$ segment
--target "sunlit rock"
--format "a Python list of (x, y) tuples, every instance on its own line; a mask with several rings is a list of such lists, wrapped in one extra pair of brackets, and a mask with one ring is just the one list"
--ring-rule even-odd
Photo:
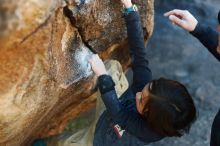
[[(1, 0), (0, 3), (0, 92), (0, 145), (14, 146), (29, 145), (36, 137), (45, 137), (62, 132), (68, 120), (76, 116), (80, 113), (94, 106), (96, 100), (87, 98), (94, 92), (94, 80), (88, 60), (93, 53), (97, 53), (105, 60), (111, 58), (116, 59), (120, 61), (125, 70), (128, 66), (130, 61), (126, 38), (126, 31), (121, 12), (122, 8), (120, 1), (116, 0), (107, 0), (103, 1), (93, 0), (20, 0)], [(153, 0), (148, 0), (144, 1), (138, 0), (135, 1), (139, 8), (143, 24), (146, 41), (150, 36), (153, 29)]]

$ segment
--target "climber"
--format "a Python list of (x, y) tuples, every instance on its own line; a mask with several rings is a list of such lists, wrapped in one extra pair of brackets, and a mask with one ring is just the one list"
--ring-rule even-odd
[[(195, 17), (188, 11), (175, 9), (164, 14), (166, 16), (168, 16), (171, 22), (184, 29), (191, 33), (192, 35), (199, 39), (202, 44), (215, 56), (218, 61), (220, 61), (220, 37), (218, 32), (203, 24), (199, 23)], [(219, 111), (215, 117), (214, 121), (212, 125), (211, 138), (210, 142), (210, 146), (220, 146), (220, 109)], [(220, 33), (220, 12), (219, 10), (218, 17), (218, 25), (217, 29)]]
[(124, 12), (124, 16), (127, 28), (128, 42), (133, 59), (132, 63), (133, 79), (132, 85), (124, 92), (119, 99), (114, 88), (114, 83), (111, 76), (108, 74), (102, 61), (98, 55), (93, 55), (89, 61), (96, 76), (98, 76), (98, 86), (102, 96), (102, 99), (106, 107), (106, 109), (101, 115), (96, 125), (93, 144), (95, 146), (131, 146), (142, 146), (146, 144), (161, 140), (165, 137), (173, 137), (171, 136), (179, 137), (188, 132), (192, 124), (196, 118), (196, 109), (192, 98), (185, 87), (179, 82), (162, 78), (152, 80), (152, 74), (150, 69), (148, 66), (148, 61), (146, 57), (146, 49), (144, 43), (144, 39), (141, 21), (136, 6), (132, 4), (131, 0), (121, 0), (121, 1), (125, 8)]

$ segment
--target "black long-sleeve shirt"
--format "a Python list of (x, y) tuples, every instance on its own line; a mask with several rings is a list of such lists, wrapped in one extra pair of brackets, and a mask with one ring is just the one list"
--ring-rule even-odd
[[(220, 61), (220, 55), (218, 51), (217, 53), (217, 49), (220, 44), (219, 39), (219, 33), (215, 31), (209, 27), (206, 26), (199, 23), (193, 32), (191, 32), (192, 35), (199, 39), (202, 44), (215, 56), (218, 61)], [(220, 146), (220, 109), (214, 120), (212, 126), (211, 135), (210, 146)]]
[[(155, 133), (147, 124), (139, 113), (137, 112), (135, 98), (136, 93), (142, 90), (146, 84), (152, 80), (152, 75), (151, 71), (148, 66), (148, 61), (146, 55), (146, 49), (144, 44), (144, 40), (143, 31), (140, 18), (138, 12), (130, 12), (125, 18), (126, 25), (127, 27), (128, 41), (132, 57), (133, 57), (132, 65), (133, 75), (133, 84), (125, 92), (122, 96), (118, 99), (111, 76), (103, 75), (98, 78), (98, 85), (101, 93), (102, 99), (106, 107), (106, 111), (102, 115), (99, 120), (96, 126), (96, 130), (94, 138), (94, 146), (110, 146), (114, 145), (121, 146), (132, 145), (139, 146), (162, 139), (163, 137)], [(113, 128), (118, 124), (123, 130), (120, 132), (117, 134), (123, 133), (123, 137), (121, 134), (121, 138), (117, 137), (115, 133)]]
[(219, 40), (219, 33), (211, 28), (207, 26), (200, 23), (198, 23), (194, 31), (190, 33), (194, 36), (198, 39), (199, 39), (202, 44), (214, 55), (216, 59), (218, 59), (219, 62), (220, 60), (220, 55), (217, 51), (218, 45), (220, 43)]

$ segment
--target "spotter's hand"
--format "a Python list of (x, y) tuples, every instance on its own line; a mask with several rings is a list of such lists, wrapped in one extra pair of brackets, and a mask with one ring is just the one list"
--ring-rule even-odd
[(174, 10), (168, 12), (163, 15), (169, 17), (169, 20), (174, 24), (190, 32), (194, 31), (198, 23), (198, 21), (196, 19), (189, 11), (185, 10), (174, 9)]

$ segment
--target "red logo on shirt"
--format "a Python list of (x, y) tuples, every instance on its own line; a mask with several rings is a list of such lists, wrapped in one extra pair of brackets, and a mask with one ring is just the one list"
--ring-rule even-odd
[(113, 126), (115, 131), (120, 139), (121, 137), (122, 139), (123, 133), (126, 131), (122, 129), (121, 128), (121, 127), (117, 124)]

